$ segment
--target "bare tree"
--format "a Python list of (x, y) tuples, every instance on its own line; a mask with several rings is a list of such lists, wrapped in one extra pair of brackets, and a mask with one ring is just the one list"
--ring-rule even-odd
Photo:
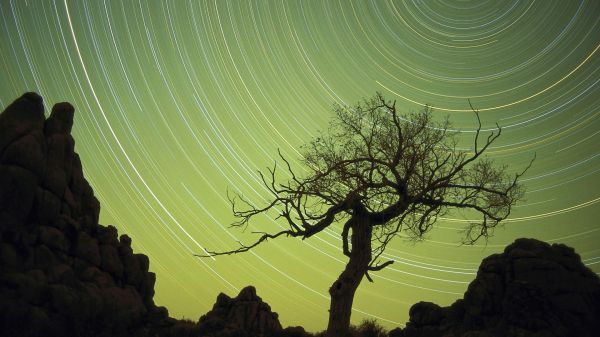
[[(233, 254), (245, 252), (268, 240), (283, 236), (309, 238), (336, 223), (343, 223), (341, 234), (343, 253), (349, 258), (345, 268), (329, 289), (331, 299), (327, 337), (345, 336), (348, 332), (354, 294), (364, 276), (372, 282), (369, 272), (378, 271), (393, 263), (391, 260), (382, 262), (379, 258), (392, 238), (403, 232), (413, 239), (419, 239), (432, 228), (438, 218), (452, 209), (469, 210), (480, 216), (479, 220), (465, 227), (465, 243), (472, 243), (482, 237), (487, 238), (498, 224), (509, 216), (512, 207), (523, 194), (523, 187), (517, 182), (531, 164), (522, 172), (512, 175), (507, 174), (505, 166), (496, 166), (482, 155), (502, 133), (499, 126), (482, 141), (479, 114), (474, 109), (478, 124), (471, 153), (457, 149), (457, 132), (450, 132), (448, 119), (441, 123), (435, 123), (432, 119), (431, 107), (426, 106), (422, 112), (401, 116), (396, 111), (395, 102), (386, 101), (380, 93), (376, 96), (352, 107), (334, 106), (336, 115), (327, 131), (304, 146), (303, 161), (309, 173), (302, 177), (297, 176), (286, 158), (278, 153), (292, 178), (282, 183), (276, 181), (277, 164), (265, 175), (259, 172), (262, 181), (271, 194), (271, 200), (266, 206), (258, 208), (239, 195), (230, 199), (234, 215), (240, 220), (231, 226), (246, 227), (254, 216), (273, 211), (288, 224), (285, 229), (274, 233), (258, 232), (259, 236), (255, 242), (230, 251), (209, 252), (210, 256)], [(240, 211), (235, 203), (240, 200), (246, 207)]]

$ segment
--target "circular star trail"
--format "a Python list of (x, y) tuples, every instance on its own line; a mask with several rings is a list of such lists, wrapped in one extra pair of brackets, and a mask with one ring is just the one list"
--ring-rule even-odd
[(447, 305), (462, 297), (482, 258), (496, 252), (520, 236), (573, 245), (591, 270), (600, 273), (600, 146), (600, 2), (596, 1), (306, 1), (33, 1), (9, 0), (0, 2), (0, 105), (2, 109), (25, 91), (38, 91), (49, 105), (67, 100), (77, 107), (74, 134), (86, 175), (102, 205), (101, 224), (112, 224), (132, 237), (135, 250), (149, 255), (157, 280), (155, 302), (168, 307), (172, 316), (196, 319), (211, 308), (219, 291), (234, 295), (247, 284), (256, 285), (259, 295), (279, 313), (283, 325), (302, 325), (313, 331), (325, 329), (329, 303), (327, 290), (344, 266), (338, 226), (310, 240), (279, 239), (271, 241), (246, 254), (201, 260), (192, 255), (207, 250), (227, 250), (257, 238), (252, 232), (275, 230), (284, 225), (268, 215), (255, 219), (245, 231), (228, 227), (234, 221), (226, 192), (240, 193), (259, 206), (269, 197), (256, 172), (273, 165), (279, 149), (301, 173), (301, 145), (327, 126), (333, 103), (351, 104), (378, 91), (407, 112), (421, 109), (425, 103), (434, 107), (434, 118), (450, 117), (454, 129), (461, 131), (461, 148), (470, 151), (477, 121), (468, 103), (479, 109), (486, 134), (500, 124), (503, 134), (487, 155), (516, 172), (524, 168), (535, 154), (536, 160), (523, 180), (527, 189), (525, 198), (489, 241), (470, 246), (460, 246), (461, 231), (471, 214), (454, 212), (439, 220), (436, 228), (421, 242), (414, 244), (400, 237), (390, 244), (385, 257), (397, 263), (373, 276), (375, 283), (362, 283), (355, 298), (353, 322), (375, 317), (388, 328), (406, 323), (409, 306), (421, 300)]

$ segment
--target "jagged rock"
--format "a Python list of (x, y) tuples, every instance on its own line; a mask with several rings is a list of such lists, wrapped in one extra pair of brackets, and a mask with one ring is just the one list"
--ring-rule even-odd
[(122, 235), (119, 242), (116, 227), (98, 225), (100, 205), (84, 175), (80, 159), (74, 151), (74, 140), (70, 134), (73, 124), (74, 108), (68, 103), (55, 104), (49, 118), (45, 119), (41, 96), (34, 93), (27, 93), (7, 107), (0, 115), (0, 324), (2, 336), (153, 336), (175, 324), (164, 308), (157, 308), (153, 302), (155, 275), (149, 271), (149, 259), (143, 254), (133, 254), (130, 237)]
[(119, 237), (119, 239), (120, 243), (123, 248), (128, 247), (132, 246), (131, 245), (132, 240), (131, 239), (128, 235), (124, 234)]
[(396, 337), (455, 336), (465, 337), (469, 336), (488, 337), (536, 336), (543, 337), (596, 336), (600, 331), (600, 280), (597, 275), (583, 265), (580, 258), (573, 249), (561, 244), (549, 244), (533, 239), (517, 239), (514, 243), (506, 247), (503, 253), (491, 255), (482, 261), (475, 280), (469, 285), (463, 300), (459, 300), (449, 307), (441, 308), (435, 304), (421, 302), (414, 305), (410, 311), (410, 319), (405, 329), (394, 329), (389, 335)]
[(149, 259), (146, 255), (142, 254), (134, 254), (134, 256), (138, 261), (138, 263), (142, 272), (148, 272), (149, 268)]
[(218, 332), (225, 333), (237, 331), (242, 331), (252, 336), (265, 336), (282, 330), (277, 313), (272, 312), (269, 305), (263, 302), (261, 298), (256, 295), (256, 288), (249, 286), (241, 290), (236, 298), (232, 298), (222, 293), (218, 295), (217, 300), (211, 311), (201, 317), (199, 321), (199, 327), (203, 334), (207, 334)]
[(87, 180), (84, 180), (83, 192), (81, 198), (81, 212), (83, 216), (80, 221), (84, 222), (84, 227), (91, 227), (95, 226), (98, 222), (100, 209), (100, 205), (97, 199), (93, 196), (93, 191)]
[(70, 103), (66, 102), (54, 104), (50, 117), (45, 121), (44, 133), (48, 136), (58, 133), (63, 134), (70, 134), (73, 124), (74, 111), (74, 107)]
[(411, 307), (409, 312), (411, 324), (418, 327), (430, 325), (434, 325), (439, 324), (442, 318), (443, 314), (441, 307), (436, 304), (429, 302), (419, 302)]
[(122, 262), (124, 267), (124, 283), (135, 286), (139, 286), (143, 279), (143, 273), (141, 267), (140, 269), (139, 261), (131, 252), (127, 255), (121, 255)]
[(30, 92), (20, 97), (8, 106), (0, 116), (0, 153), (4, 152), (5, 148), (16, 139), (33, 130), (42, 130), (45, 117), (42, 97), (36, 93)]
[(143, 274), (144, 276), (141, 284), (139, 287), (140, 294), (144, 295), (145, 298), (149, 299), (153, 297), (154, 295), (154, 288), (156, 280), (156, 276), (154, 272), (150, 272)]
[(106, 245), (117, 246), (118, 244), (118, 239), (117, 241), (118, 234), (117, 230), (114, 226), (110, 225), (109, 226), (103, 227), (99, 227), (97, 233), (97, 237), (99, 241), (100, 244)]

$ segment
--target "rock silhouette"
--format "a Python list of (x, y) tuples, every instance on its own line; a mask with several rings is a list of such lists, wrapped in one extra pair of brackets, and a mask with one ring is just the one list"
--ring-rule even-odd
[(123, 235), (119, 238), (115, 227), (98, 225), (100, 205), (83, 174), (81, 162), (74, 148), (74, 140), (70, 133), (73, 125), (74, 107), (67, 102), (54, 105), (49, 118), (45, 118), (42, 98), (34, 93), (26, 93), (7, 107), (0, 117), (0, 322), (3, 336), (123, 336), (144, 335), (165, 325), (173, 324), (164, 308), (155, 306), (153, 299), (155, 275), (148, 271), (149, 261), (145, 255), (132, 253), (130, 237)]
[(583, 265), (579, 256), (573, 249), (561, 244), (550, 244), (533, 239), (519, 239), (505, 248), (504, 253), (491, 255), (482, 261), (475, 279), (469, 286), (464, 298), (445, 308), (432, 303), (422, 302), (413, 305), (409, 312), (410, 320), (404, 329), (395, 329), (390, 332), (390, 337), (479, 336), (537, 336), (541, 337), (596, 336), (600, 334), (600, 281), (597, 275)]
[(273, 312), (268, 304), (263, 302), (261, 298), (256, 294), (256, 288), (249, 286), (241, 290), (237, 297), (231, 298), (223, 293), (219, 294), (212, 310), (207, 313), (200, 318), (199, 323), (200, 330), (204, 333), (208, 335), (219, 333), (227, 335), (236, 335), (235, 332), (243, 332), (251, 336), (268, 336), (281, 331), (282, 327), (278, 319), (278, 314)]
[(169, 317), (166, 308), (156, 306), (153, 301), (155, 274), (149, 271), (150, 261), (146, 255), (133, 253), (128, 235), (118, 236), (117, 228), (98, 224), (100, 205), (84, 175), (78, 154), (74, 150), (75, 142), (70, 133), (73, 125), (74, 107), (68, 103), (59, 103), (54, 106), (49, 117), (45, 118), (42, 97), (35, 93), (26, 93), (7, 107), (0, 116), (0, 335), (5, 336), (200, 336), (265, 336), (275, 332), (284, 332), (276, 314), (257, 296), (254, 287), (247, 287), (235, 298), (220, 294), (212, 311), (201, 317), (200, 322), (180, 321)]

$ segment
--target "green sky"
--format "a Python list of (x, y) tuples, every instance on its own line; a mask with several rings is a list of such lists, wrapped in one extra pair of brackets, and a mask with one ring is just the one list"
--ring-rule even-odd
[(259, 294), (279, 314), (283, 325), (302, 325), (313, 331), (326, 328), (329, 288), (346, 261), (340, 251), (339, 226), (305, 242), (289, 239), (274, 240), (244, 255), (199, 259), (191, 255), (204, 249), (226, 250), (253, 239), (252, 230), (274, 230), (283, 225), (266, 216), (256, 219), (245, 233), (228, 227), (233, 220), (225, 191), (242, 193), (250, 200), (260, 205), (269, 195), (259, 182), (257, 172), (273, 164), (278, 149), (298, 166), (301, 145), (327, 126), (333, 103), (350, 104), (379, 91), (404, 111), (419, 110), (425, 102), (435, 107), (435, 119), (449, 115), (455, 128), (464, 131), (461, 145), (468, 151), (476, 122), (467, 99), (480, 109), (484, 128), (493, 128), (497, 121), (504, 133), (488, 154), (514, 171), (522, 169), (536, 152), (538, 158), (524, 179), (527, 195), (487, 245), (460, 246), (460, 230), (470, 215), (457, 213), (440, 220), (424, 242), (415, 244), (398, 237), (388, 248), (386, 255), (397, 263), (374, 276), (375, 283), (362, 283), (355, 299), (353, 321), (376, 316), (387, 328), (405, 323), (410, 305), (423, 299), (446, 305), (461, 297), (483, 257), (498, 251), (518, 237), (531, 237), (575, 246), (587, 266), (600, 273), (600, 117), (600, 0), (478, 1), (459, 0), (403, 1), (198, 1), (92, 0), (70, 1), (1, 0), (0, 5), (0, 105), (2, 109), (25, 91), (37, 91), (44, 96), (47, 110), (55, 102), (68, 101), (77, 107), (74, 134), (86, 175), (102, 205), (101, 224), (112, 224), (133, 238), (134, 249), (151, 257), (151, 269), (157, 273), (156, 302), (168, 307), (172, 316), (196, 319), (211, 308), (219, 291), (234, 295), (247, 284), (255, 285)]

